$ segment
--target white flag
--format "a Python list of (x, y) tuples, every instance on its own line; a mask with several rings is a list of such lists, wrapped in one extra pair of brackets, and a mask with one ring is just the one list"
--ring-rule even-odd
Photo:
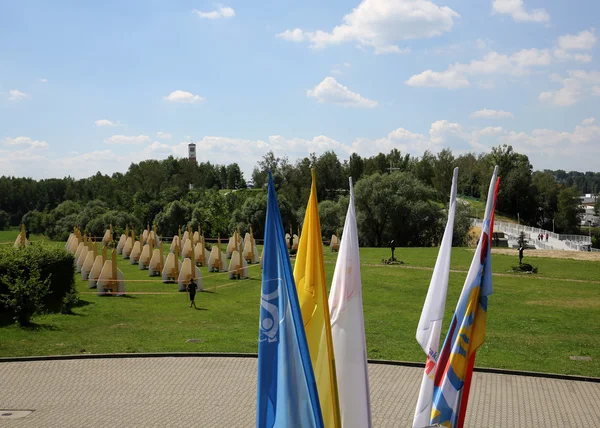
[(413, 428), (422, 428), (430, 425), (434, 385), (434, 380), (437, 364), (441, 329), (444, 315), (449, 276), (454, 221), (455, 215), (458, 168), (454, 168), (447, 223), (430, 284), (416, 333), (417, 340), (427, 355), (426, 363), (413, 422)]
[(358, 235), (357, 230), (352, 180), (350, 177), (350, 200), (329, 297), (330, 316), (336, 368), (342, 428), (368, 428), (372, 427), (366, 348), (362, 300)]

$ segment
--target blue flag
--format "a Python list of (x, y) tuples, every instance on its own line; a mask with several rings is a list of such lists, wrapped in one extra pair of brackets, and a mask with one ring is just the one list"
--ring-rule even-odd
[(258, 355), (257, 428), (286, 427), (294, 426), (323, 428), (323, 421), (318, 394), (295, 285), (285, 239), (285, 235), (271, 173), (269, 173), (267, 214), (265, 227)]

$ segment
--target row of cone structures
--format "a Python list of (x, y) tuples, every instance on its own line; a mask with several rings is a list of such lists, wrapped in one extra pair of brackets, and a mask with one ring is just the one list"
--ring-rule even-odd
[[(99, 295), (111, 293), (123, 295), (125, 291), (124, 275), (117, 267), (116, 255), (120, 254), (133, 265), (137, 264), (140, 270), (148, 270), (150, 276), (161, 276), (164, 283), (177, 282), (179, 291), (185, 291), (191, 279), (195, 282), (199, 290), (203, 290), (202, 274), (198, 266), (207, 266), (210, 272), (228, 272), (230, 279), (248, 279), (248, 264), (260, 263), (262, 268), (262, 258), (259, 254), (251, 229), (243, 239), (238, 230), (230, 237), (225, 253), (221, 249), (221, 241), (219, 235), (216, 246), (212, 246), (210, 254), (207, 250), (204, 235), (199, 231), (192, 232), (190, 228), (181, 235), (181, 230), (174, 236), (170, 245), (170, 251), (165, 261), (162, 241), (156, 232), (156, 227), (146, 229), (136, 239), (135, 230), (127, 228), (112, 250), (111, 259), (107, 255), (107, 249), (113, 238), (112, 224), (106, 231), (102, 240), (102, 253), (98, 255), (95, 241), (75, 228), (68, 238), (65, 248), (74, 255), (77, 272), (82, 274), (82, 280), (87, 280), (90, 288), (96, 288)], [(293, 247), (297, 248), (299, 238), (294, 234)]]

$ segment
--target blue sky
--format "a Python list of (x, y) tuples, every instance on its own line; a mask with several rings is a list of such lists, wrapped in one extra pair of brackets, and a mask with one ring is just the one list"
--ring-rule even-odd
[(600, 13), (600, 2), (589, 0), (560, 1), (524, 0), (468, 0), (229, 1), (221, 3), (205, 1), (0, 1), (0, 175), (31, 176), (35, 178), (71, 176), (79, 177), (125, 170), (131, 162), (174, 155), (184, 157), (189, 140), (198, 143), (198, 159), (219, 163), (238, 162), (248, 177), (255, 163), (269, 150), (294, 160), (311, 152), (335, 151), (344, 160), (354, 151), (366, 157), (395, 148), (416, 155), (449, 147), (456, 153), (485, 152), (495, 145), (507, 143), (529, 156), (535, 169), (597, 170), (600, 147), (600, 69), (596, 27)]

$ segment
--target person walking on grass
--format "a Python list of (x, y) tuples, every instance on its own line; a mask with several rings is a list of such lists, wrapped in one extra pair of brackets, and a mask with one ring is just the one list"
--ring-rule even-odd
[(190, 278), (190, 280), (186, 288), (188, 292), (190, 303), (189, 307), (191, 308), (192, 306), (197, 309), (195, 302), (195, 297), (197, 289), (197, 285), (193, 278)]

